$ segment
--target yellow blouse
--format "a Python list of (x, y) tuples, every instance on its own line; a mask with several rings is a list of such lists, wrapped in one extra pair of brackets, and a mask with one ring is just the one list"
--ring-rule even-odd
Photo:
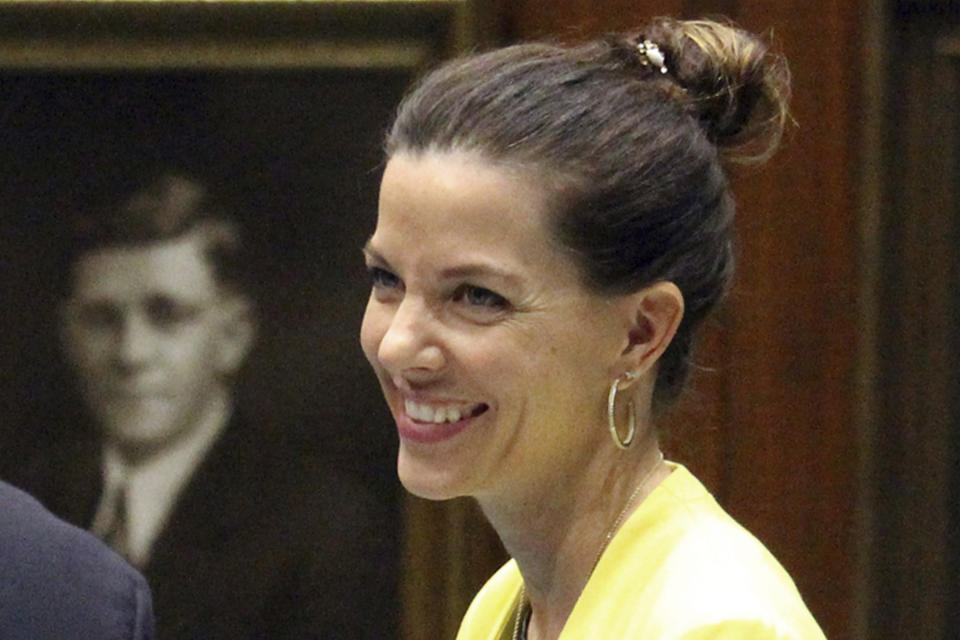
[[(611, 540), (577, 602), (559, 640), (825, 640), (825, 636), (805, 606), (790, 577), (763, 545), (722, 510), (702, 484), (682, 465), (670, 463), (674, 471), (648, 496)], [(473, 601), (462, 622), (457, 640), (510, 640), (522, 583), (515, 561), (509, 561), (490, 579)]]

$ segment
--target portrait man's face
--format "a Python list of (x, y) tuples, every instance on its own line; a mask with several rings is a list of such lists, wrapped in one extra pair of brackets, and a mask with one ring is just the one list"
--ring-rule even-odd
[(253, 329), (247, 300), (220, 287), (203, 251), (203, 240), (196, 232), (179, 238), (142, 246), (100, 248), (80, 256), (73, 269), (72, 292), (65, 305), (62, 322), (62, 336), (65, 352), (77, 375), (84, 398), (106, 436), (124, 450), (142, 455), (162, 448), (196, 426), (213, 404), (225, 397), (229, 376), (241, 365), (251, 342)]

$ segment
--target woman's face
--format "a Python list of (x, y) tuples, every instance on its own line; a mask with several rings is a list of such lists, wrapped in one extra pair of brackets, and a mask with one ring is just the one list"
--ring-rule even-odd
[(537, 483), (553, 483), (574, 475), (591, 453), (611, 444), (605, 426), (605, 395), (627, 341), (625, 314), (616, 312), (618, 302), (587, 291), (572, 258), (556, 246), (546, 230), (547, 193), (529, 173), (498, 166), (472, 154), (431, 152), (418, 156), (398, 154), (389, 161), (382, 180), (377, 227), (364, 252), (373, 283), (361, 331), (362, 348), (378, 376), (401, 437), (397, 471), (402, 482), (414, 494), (437, 499), (468, 495), (479, 497), (536, 489)]

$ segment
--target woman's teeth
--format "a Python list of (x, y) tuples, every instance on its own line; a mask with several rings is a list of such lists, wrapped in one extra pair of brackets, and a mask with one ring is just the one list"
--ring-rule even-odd
[(433, 406), (416, 402), (409, 400), (405, 400), (405, 408), (406, 412), (410, 417), (419, 422), (438, 423), (454, 422), (459, 421), (461, 418), (476, 414), (484, 405), (455, 405)]

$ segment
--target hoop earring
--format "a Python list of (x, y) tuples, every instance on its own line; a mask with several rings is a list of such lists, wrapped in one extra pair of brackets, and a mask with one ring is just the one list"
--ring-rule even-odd
[[(621, 439), (615, 421), (615, 407), (620, 378), (616, 378), (612, 382), (608, 396), (608, 405), (607, 409), (608, 425), (612, 438), (615, 444), (619, 449), (624, 450), (628, 449), (632, 444), (636, 430), (636, 413), (634, 405), (631, 401), (628, 406), (628, 432), (626, 438)], [(632, 379), (632, 376), (628, 372), (627, 379)]]

